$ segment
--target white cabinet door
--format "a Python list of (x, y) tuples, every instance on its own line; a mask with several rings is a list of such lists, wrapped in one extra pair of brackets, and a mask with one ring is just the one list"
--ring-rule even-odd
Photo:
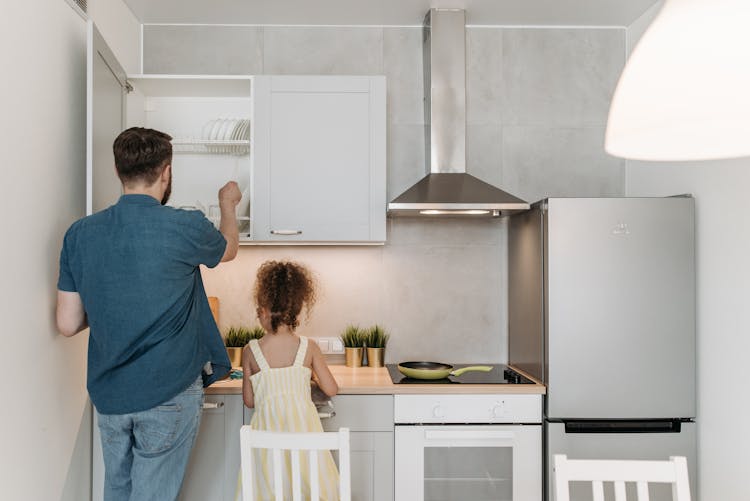
[(240, 467), (240, 450), (239, 431), (243, 421), (243, 405), (241, 395), (206, 395), (200, 427), (187, 469), (179, 498), (182, 501), (203, 501), (207, 500), (234, 501), (238, 482)]
[(352, 432), (350, 436), (352, 501), (371, 501), (392, 500), (394, 495), (393, 488), (393, 433), (375, 432)]
[(334, 407), (336, 415), (332, 418), (322, 420), (324, 431), (334, 431), (344, 426), (350, 429), (350, 447), (352, 501), (384, 501), (393, 500), (394, 492), (394, 464), (393, 399), (392, 395), (340, 395), (333, 398)]
[(87, 132), (86, 136), (87, 186), (86, 213), (89, 215), (116, 203), (121, 193), (121, 185), (115, 172), (112, 145), (114, 138), (122, 131), (124, 120), (126, 74), (94, 24), (90, 19), (87, 23), (87, 78), (86, 82), (87, 94)]
[(291, 242), (381, 242), (385, 240), (385, 78), (360, 76), (261, 76), (254, 79), (254, 193), (253, 239), (257, 241)]

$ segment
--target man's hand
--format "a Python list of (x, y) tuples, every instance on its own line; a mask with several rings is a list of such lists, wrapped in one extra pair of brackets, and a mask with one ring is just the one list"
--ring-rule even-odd
[(219, 191), (218, 197), (220, 206), (222, 209), (226, 206), (229, 208), (234, 209), (239, 203), (242, 196), (237, 183), (234, 181), (228, 181)]
[(227, 243), (225, 252), (221, 260), (223, 262), (233, 260), (238, 251), (239, 243), (239, 237), (237, 220), (236, 215), (236, 208), (241, 199), (242, 195), (236, 182), (230, 181), (223, 186), (219, 191), (219, 202), (221, 214), (220, 231), (225, 238)]

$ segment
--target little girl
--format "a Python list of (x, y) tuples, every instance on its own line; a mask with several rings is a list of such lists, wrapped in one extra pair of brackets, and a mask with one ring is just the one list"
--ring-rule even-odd
[[(314, 283), (310, 272), (301, 265), (291, 262), (267, 261), (258, 270), (254, 293), (259, 321), (267, 334), (260, 339), (250, 341), (243, 351), (243, 399), (246, 406), (256, 409), (249, 425), (257, 430), (299, 432), (322, 432), (322, 426), (311, 397), (311, 377), (314, 377), (320, 389), (328, 396), (336, 395), (338, 387), (317, 344), (295, 334), (299, 315), (304, 305), (308, 314), (316, 299)], [(338, 473), (330, 452), (326, 451), (319, 456), (320, 494), (323, 500), (338, 500)], [(273, 499), (273, 475), (270, 451), (260, 450), (255, 462), (257, 468), (254, 476), (256, 480), (255, 491), (259, 499)], [(301, 454), (301, 467), (303, 478), (303, 497), (309, 497), (309, 469), (306, 458)], [(291, 470), (290, 460), (287, 456), (285, 488), (289, 490)]]

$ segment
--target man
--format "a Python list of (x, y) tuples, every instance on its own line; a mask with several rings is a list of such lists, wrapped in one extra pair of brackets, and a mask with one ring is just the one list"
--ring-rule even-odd
[(75, 222), (66, 233), (61, 253), (58, 285), (57, 324), (62, 335), (72, 336), (89, 326), (87, 389), (97, 412), (105, 467), (105, 500), (171, 500), (177, 497), (200, 421), (204, 386), (227, 373), (231, 366), (207, 301), (198, 265), (214, 266), (237, 256), (238, 234), (235, 209), (242, 196), (236, 183), (228, 182), (219, 192), (221, 220), (218, 232), (202, 213), (165, 207), (171, 191), (171, 136), (152, 129), (132, 128), (120, 133), (113, 145), (116, 171), (125, 192), (114, 206)]

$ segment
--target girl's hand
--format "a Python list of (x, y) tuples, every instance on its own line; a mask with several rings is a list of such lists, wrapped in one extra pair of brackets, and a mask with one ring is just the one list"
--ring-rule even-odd
[(338, 385), (329, 368), (325, 360), (325, 358), (316, 342), (310, 342), (308, 345), (308, 349), (311, 353), (312, 357), (312, 369), (319, 387), (327, 396), (331, 397), (337, 394), (338, 390)]

